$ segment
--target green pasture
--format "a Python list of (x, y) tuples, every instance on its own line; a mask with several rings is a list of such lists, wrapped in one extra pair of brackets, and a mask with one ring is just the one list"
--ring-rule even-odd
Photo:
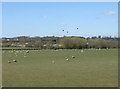
[[(3, 70), (2, 75), (3, 80), (2, 81), (3, 87), (117, 87), (118, 85), (118, 50), (116, 49), (103, 49), (99, 50), (93, 49), (89, 49), (83, 50), (83, 52), (80, 51), (82, 50), (67, 50), (63, 49), (65, 50), (30, 50), (29, 53), (26, 53), (26, 50), (14, 50), (16, 51), (8, 50), (3, 50), (2, 55), (2, 60)], [(13, 60), (17, 60), (17, 63), (13, 62)], [(70, 60), (68, 62), (65, 57), (66, 57)], [(76, 56), (73, 59), (72, 56)], [(8, 63), (9, 60), (12, 63)]]

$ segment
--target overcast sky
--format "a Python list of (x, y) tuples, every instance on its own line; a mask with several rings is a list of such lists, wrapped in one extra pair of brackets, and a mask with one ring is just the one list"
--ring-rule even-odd
[(12, 2), (8, 3), (8, 2), (2, 4), (2, 18), (3, 30), (2, 37), (7, 37), (26, 36), (33, 36), (31, 37), (38, 36), (42, 36), (40, 37), (47, 36), (79, 36), (88, 37), (101, 35), (102, 36), (118, 36), (118, 3), (116, 2), (70, 2), (34, 2), (27, 2), (16, 3)]

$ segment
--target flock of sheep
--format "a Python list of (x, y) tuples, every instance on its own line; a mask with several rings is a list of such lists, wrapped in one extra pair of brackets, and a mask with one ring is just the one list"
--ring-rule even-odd
[[(12, 52), (16, 52), (14, 53), (17, 57), (18, 56), (17, 53), (19, 51), (10, 51)], [(15, 63), (18, 61), (14, 59), (15, 60), (11, 60)], [(29, 53), (29, 50), (27, 50), (26, 53)], [(11, 63), (10, 59), (8, 62), (9, 63)], [(24, 57), (26, 57), (25, 54)]]
[[(66, 61), (70, 61), (71, 60), (67, 57), (65, 57)], [(52, 63), (55, 64), (55, 61), (53, 59)], [(75, 57), (76, 56), (72, 56), (73, 60)], [(82, 49), (81, 52), (84, 52)]]
[[(12, 52), (16, 52), (14, 53), (17, 57), (18, 56), (17, 53), (18, 52), (20, 51), (10, 51)], [(65, 57), (66, 62), (67, 61), (69, 61), (71, 60), (67, 57)], [(15, 60), (11, 60), (15, 63), (18, 61), (14, 59)], [(26, 50), (25, 53), (29, 53), (29, 50)], [(53, 59), (52, 63), (55, 64), (55, 61)], [(72, 56), (73, 60), (75, 57), (76, 56)], [(10, 59), (8, 62), (9, 63), (11, 63)], [(81, 52), (84, 52), (84, 50), (81, 50)], [(24, 57), (27, 57), (25, 54)], [(102, 49), (97, 49), (100, 50)], [(21, 52), (22, 52), (22, 51), (21, 50)]]
[[(69, 61), (69, 58), (66, 57), (66, 60)], [(72, 56), (72, 58), (75, 58), (75, 56)]]
[[(12, 62), (9, 60), (8, 63), (12, 63), (13, 62), (16, 63), (18, 61), (14, 59), (13, 61), (12, 59)], [(14, 52), (15, 55), (18, 56), (17, 53), (18, 52), (20, 51), (12, 51), (10, 52)], [(66, 61), (67, 61), (71, 60), (67, 57), (65, 57)], [(25, 53), (29, 53), (29, 50), (28, 50), (26, 51), (25, 52)], [(55, 61), (53, 59), (52, 63), (55, 64)], [(76, 56), (72, 56), (73, 60), (75, 57)], [(80, 51), (83, 52), (83, 50)], [(26, 55), (23, 56), (26, 57)]]
[[(65, 57), (66, 61), (69, 61), (69, 58)], [(52, 63), (55, 64), (55, 61), (53, 59)], [(72, 56), (72, 58), (75, 58), (75, 56)]]

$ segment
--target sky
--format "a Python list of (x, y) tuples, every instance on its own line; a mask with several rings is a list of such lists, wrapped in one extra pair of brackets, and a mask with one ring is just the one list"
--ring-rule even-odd
[(108, 36), (117, 37), (118, 35), (118, 3), (116, 2), (5, 2), (3, 3), (2, 4), (2, 37), (8, 37), (27, 36), (33, 37), (38, 36), (42, 37), (45, 36), (60, 36), (58, 37), (67, 36), (76, 36), (89, 37), (101, 35), (102, 36)]

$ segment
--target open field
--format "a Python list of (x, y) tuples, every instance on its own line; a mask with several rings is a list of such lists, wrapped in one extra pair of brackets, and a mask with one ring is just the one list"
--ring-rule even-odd
[[(10, 87), (47, 87), (96, 87), (111, 87), (118, 86), (118, 53), (117, 49), (104, 49), (98, 50), (94, 49), (90, 49), (88, 50), (84, 50), (82, 53), (81, 50), (30, 50), (27, 54), (25, 50), (18, 50), (14, 51), (10, 50), (6, 51), (4, 50), (2, 55), (3, 63), (3, 86)], [(69, 61), (66, 60), (65, 57), (68, 57)], [(14, 58), (18, 62), (13, 62)], [(76, 56), (73, 59), (72, 56)], [(12, 61), (9, 64), (8, 61)]]

